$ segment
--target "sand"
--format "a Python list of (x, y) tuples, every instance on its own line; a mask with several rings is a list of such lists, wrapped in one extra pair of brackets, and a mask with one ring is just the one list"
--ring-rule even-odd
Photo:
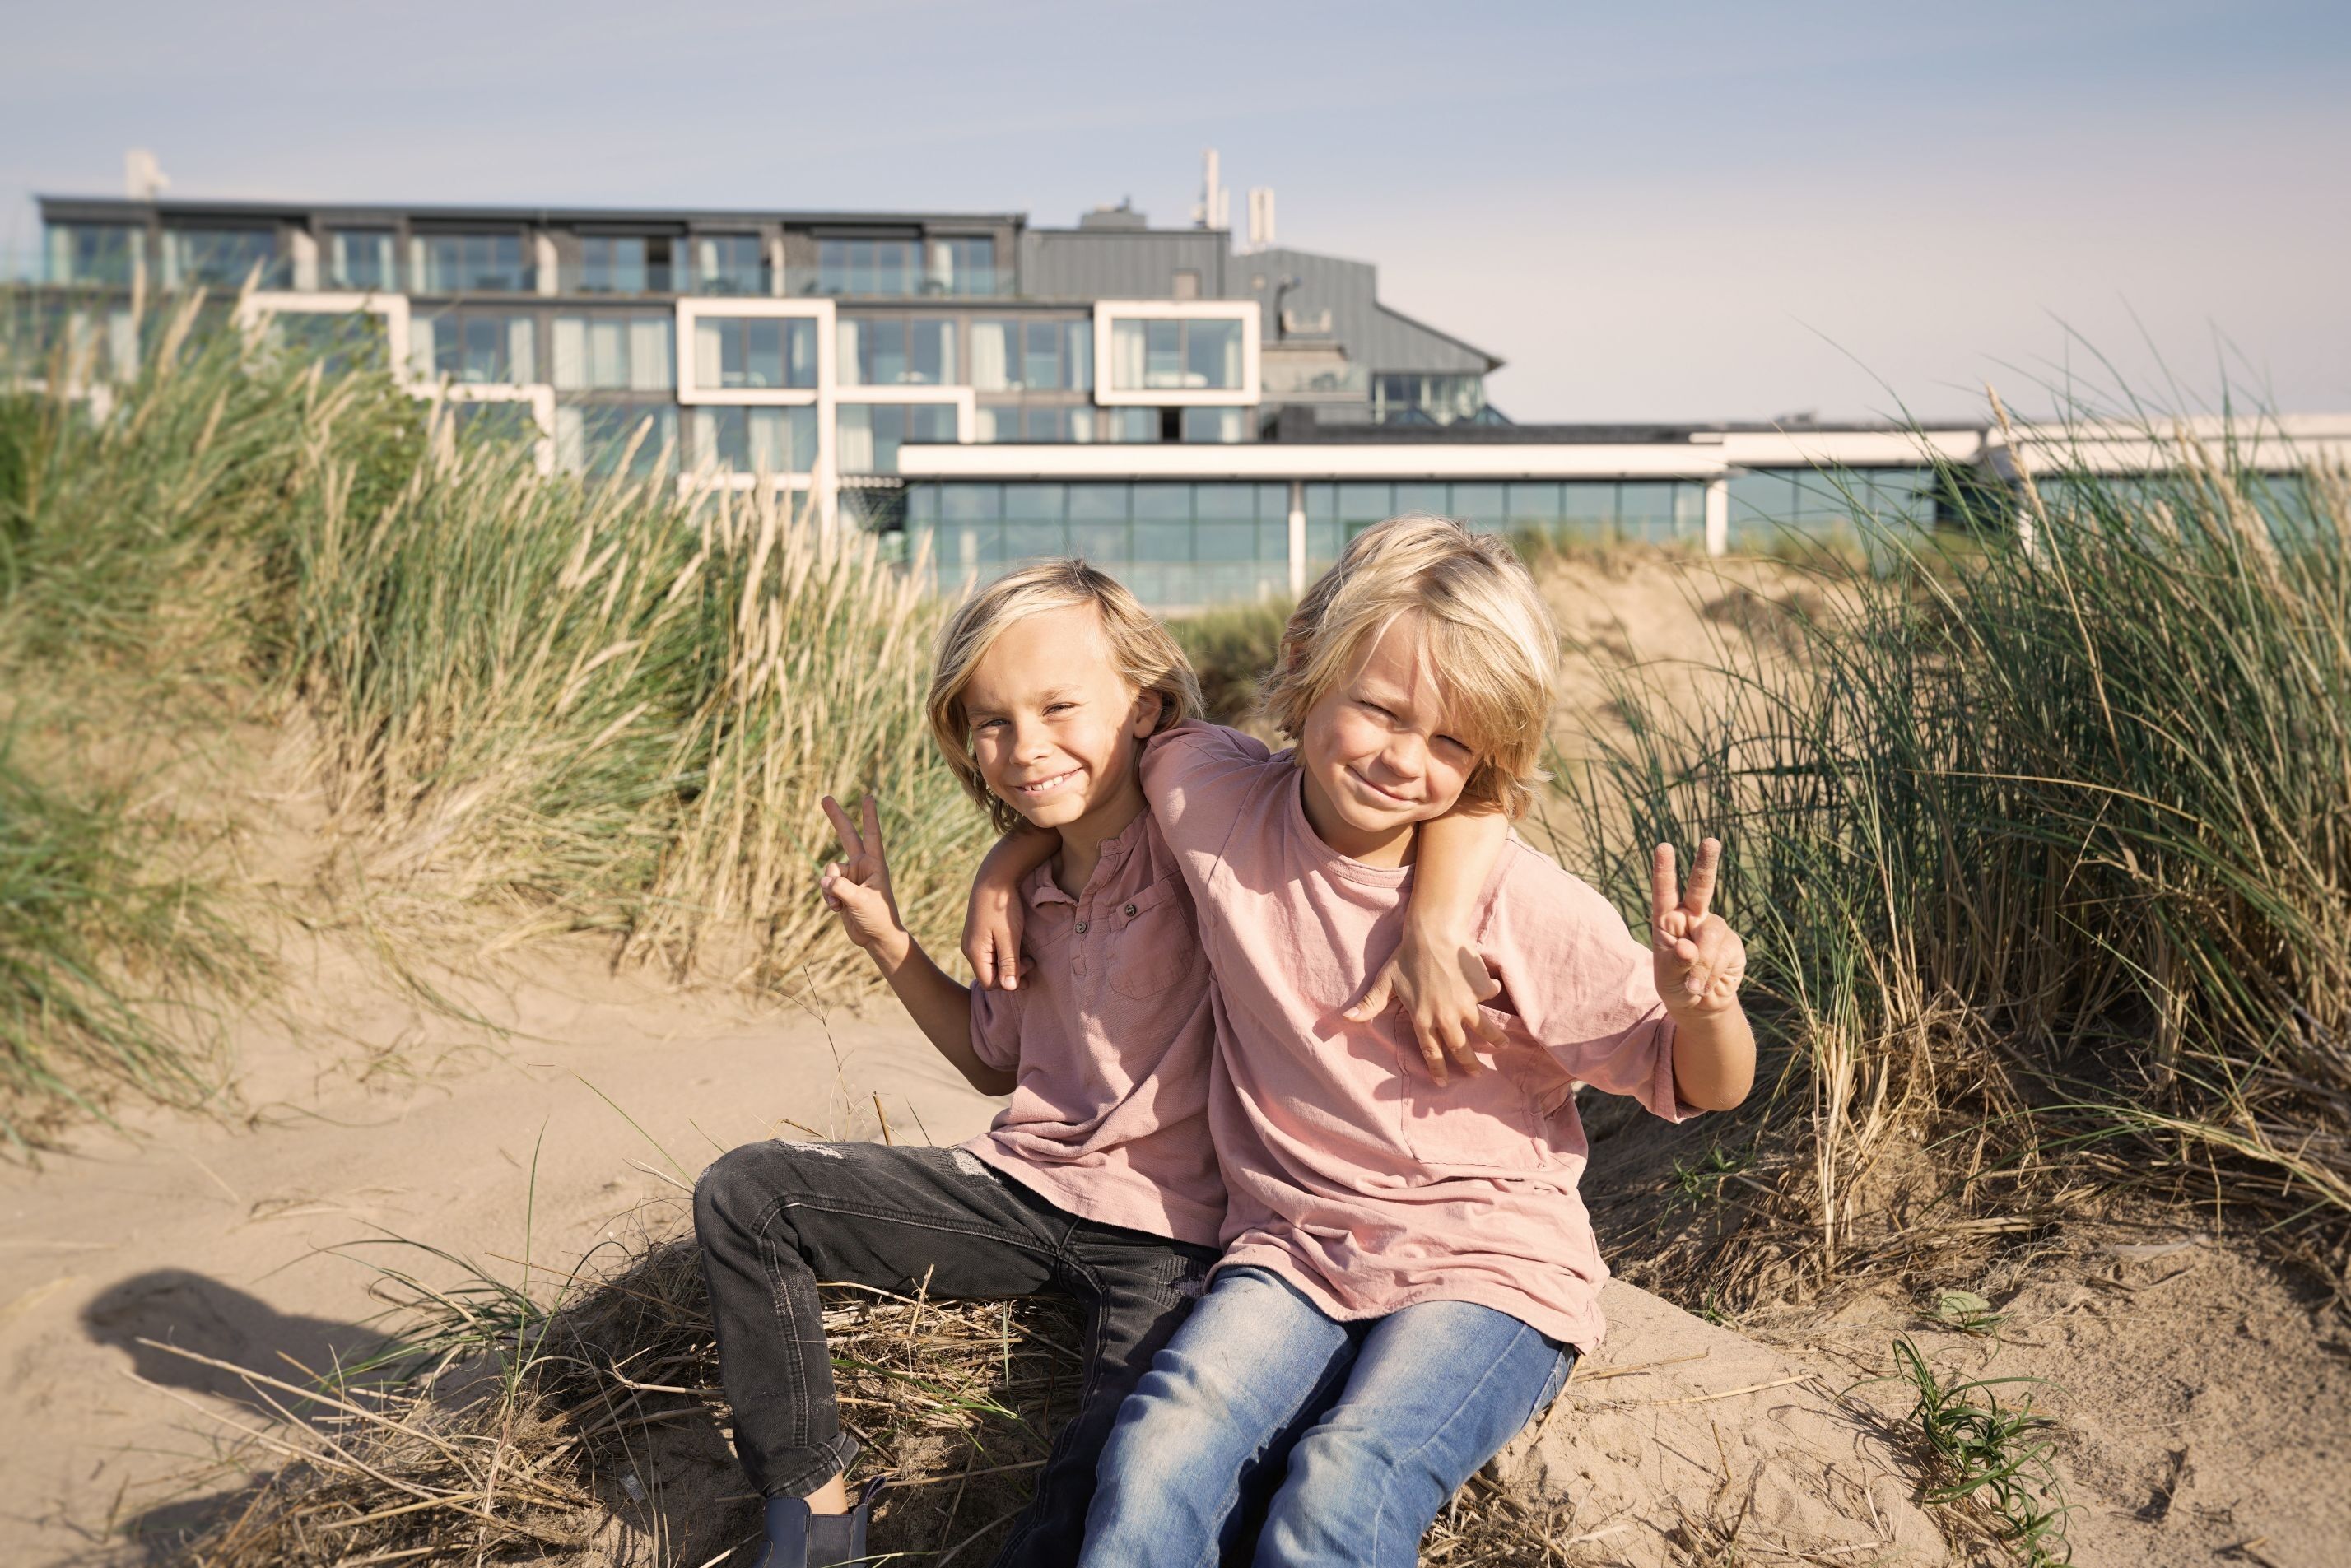
[(85, 1128), (37, 1169), (0, 1168), (0, 1561), (12, 1566), (134, 1559), (122, 1532), (176, 1524), (237, 1478), (196, 1474), (221, 1433), (200, 1410), (247, 1423), (256, 1417), (234, 1380), (136, 1344), (144, 1336), (260, 1368), (283, 1356), (313, 1367), (371, 1342), (370, 1260), (410, 1269), (432, 1262), (407, 1249), (368, 1244), (396, 1234), (475, 1259), (508, 1280), (520, 1278), (528, 1214), (533, 1258), (564, 1268), (604, 1239), (625, 1237), (649, 1202), (672, 1225), (676, 1190), (721, 1148), (774, 1134), (870, 1137), (955, 1141), (985, 1128), (996, 1106), (970, 1091), (904, 1019), (881, 1010), (820, 1020), (793, 1009), (757, 1014), (726, 993), (681, 996), (646, 979), (610, 977), (596, 948), (555, 946), (496, 977), (444, 982), (453, 998), (515, 1032), (504, 1039), (408, 999), (374, 965), (320, 944), (293, 984), (309, 1004), (292, 1021), (238, 1031), (244, 1073), (238, 1111), (206, 1120), (153, 1111), (126, 1114), (124, 1132)]

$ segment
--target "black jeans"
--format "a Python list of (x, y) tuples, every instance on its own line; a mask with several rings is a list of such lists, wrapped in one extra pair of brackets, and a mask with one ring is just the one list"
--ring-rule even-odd
[(1075, 1563), (1094, 1486), (1094, 1466), (1123, 1400), (1201, 1293), (1218, 1250), (1073, 1217), (960, 1149), (771, 1141), (737, 1148), (713, 1164), (697, 1182), (694, 1213), (717, 1339), (722, 1385), (734, 1412), (736, 1453), (761, 1495), (805, 1495), (847, 1468), (859, 1446), (841, 1429), (816, 1291), (819, 1279), (912, 1293), (924, 1283), (937, 1297), (1009, 1297), (1054, 1292), (1071, 1296), (1086, 1306), (1087, 1352), (1076, 1411), (1057, 1437), (1031, 1501), (997, 1559), (1001, 1565)]

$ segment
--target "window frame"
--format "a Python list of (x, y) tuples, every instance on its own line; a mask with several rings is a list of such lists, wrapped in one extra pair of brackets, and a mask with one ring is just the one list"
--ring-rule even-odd
[[(1261, 401), (1261, 309), (1253, 300), (1101, 300), (1094, 303), (1094, 400), (1102, 406), (1215, 407), (1256, 407)], [(1113, 323), (1122, 320), (1162, 321), (1228, 320), (1239, 322), (1242, 336), (1240, 385), (1234, 388), (1123, 388), (1116, 386), (1113, 341)]]

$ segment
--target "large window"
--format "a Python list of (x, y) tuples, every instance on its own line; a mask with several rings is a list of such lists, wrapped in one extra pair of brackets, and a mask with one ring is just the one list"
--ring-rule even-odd
[(912, 545), (927, 544), (937, 585), (951, 592), (972, 581), (986, 581), (1025, 561), (1076, 554), (1114, 574), (1147, 604), (1161, 611), (1191, 608), (1286, 591), (1289, 579), (1288, 523), (1289, 486), (1284, 484), (1137, 482), (1091, 484), (961, 483), (914, 483), (907, 491), (906, 526)]
[(1112, 322), (1113, 389), (1119, 390), (1237, 390), (1242, 386), (1243, 325), (1238, 319), (1118, 319)]
[(328, 235), (329, 277), (332, 287), (363, 291), (389, 291), (396, 288), (395, 264), (395, 236), (388, 231), (353, 230), (333, 230)]
[(695, 320), (695, 386), (701, 389), (764, 389), (815, 387), (818, 380), (818, 323), (810, 317), (700, 317)]
[(1092, 390), (1092, 329), (1089, 319), (1027, 319), (975, 320), (971, 328), (971, 384), (980, 391)]
[(1374, 423), (1445, 425), (1456, 423), (1485, 423), (1487, 413), (1482, 375), (1467, 374), (1380, 373), (1372, 378), (1372, 416)]
[(896, 474), (899, 447), (904, 442), (951, 443), (956, 439), (956, 409), (951, 404), (884, 405), (879, 404), (841, 404), (837, 412), (837, 462), (841, 472), (848, 474)]
[(1700, 544), (1704, 537), (1705, 486), (1694, 480), (1579, 480), (1534, 482), (1310, 483), (1304, 486), (1309, 569), (1318, 570), (1334, 560), (1346, 541), (1377, 522), (1411, 511), (1447, 517), (1488, 532), (1535, 532), (1563, 540), (1610, 542), (1622, 539)]
[(191, 227), (166, 229), (163, 235), (163, 283), (167, 287), (240, 287), (257, 272), (261, 285), (267, 287), (275, 279), (277, 238), (273, 229), (258, 227)]
[(559, 466), (595, 477), (606, 476), (623, 469), (632, 476), (643, 477), (673, 471), (676, 456), (676, 406), (669, 402), (619, 402), (558, 405), (556, 411), (556, 445)]
[(946, 317), (843, 316), (839, 319), (837, 371), (841, 384), (852, 386), (946, 385), (956, 384), (956, 321)]
[(581, 261), (569, 284), (576, 292), (592, 293), (637, 294), (671, 291), (671, 240), (659, 236), (585, 235), (580, 240)]
[(1935, 516), (1935, 475), (1931, 467), (1827, 470), (1805, 468), (1759, 469), (1732, 475), (1728, 483), (1729, 548), (1736, 551), (1765, 551), (1794, 542), (1863, 542), (1856, 516), (1871, 517), (1881, 526), (1915, 528), (1931, 528)]
[(423, 293), (493, 292), (528, 292), (535, 287), (536, 270), (526, 263), (524, 237), (516, 232), (423, 235), (412, 236), (411, 287)]
[(1096, 439), (1098, 410), (1089, 405), (1031, 405), (1004, 404), (980, 407), (976, 411), (976, 440), (984, 443), (1020, 443), (1041, 444), (1090, 443)]
[(695, 447), (693, 461), (728, 473), (806, 474), (815, 466), (818, 439), (817, 410), (811, 405), (796, 407), (747, 407), (705, 406), (695, 410)]
[(57, 284), (98, 284), (127, 287), (132, 283), (137, 259), (143, 246), (144, 231), (130, 225), (89, 224), (51, 224), (47, 228), (48, 281)]
[(760, 237), (755, 235), (699, 235), (691, 242), (694, 261), (693, 286), (695, 292), (707, 295), (763, 296), (772, 293), (772, 270)]
[(1230, 444), (1244, 441), (1249, 434), (1249, 410), (1232, 407), (1188, 407), (1180, 410), (1179, 423), (1181, 440), (1186, 443)]
[(536, 349), (536, 323), (532, 316), (474, 310), (445, 310), (434, 315), (415, 317), (412, 321), (412, 371), (419, 380), (448, 379), (458, 382), (513, 384), (539, 382)]
[(911, 238), (822, 238), (818, 242), (819, 264), (813, 292), (834, 296), (903, 297), (922, 294), (986, 297), (998, 292), (994, 239), (986, 237), (921, 240)]
[(674, 384), (674, 319), (668, 315), (558, 316), (553, 322), (553, 383), (559, 390), (664, 390)]

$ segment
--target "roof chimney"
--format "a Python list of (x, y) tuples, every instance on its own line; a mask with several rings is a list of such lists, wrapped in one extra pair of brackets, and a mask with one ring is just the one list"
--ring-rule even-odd
[(170, 184), (169, 179), (162, 172), (155, 155), (148, 149), (135, 148), (127, 151), (124, 158), (126, 195), (131, 200), (152, 201)]

